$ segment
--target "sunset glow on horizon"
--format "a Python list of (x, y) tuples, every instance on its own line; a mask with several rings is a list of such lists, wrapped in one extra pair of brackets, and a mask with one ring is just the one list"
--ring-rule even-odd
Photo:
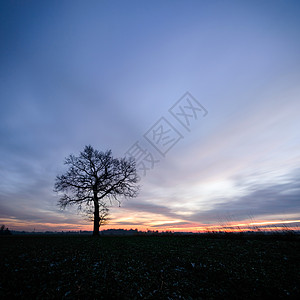
[[(226, 224), (212, 224), (208, 225), (202, 224), (190, 224), (179, 226), (172, 226), (172, 221), (167, 222), (160, 227), (152, 226), (148, 224), (134, 226), (128, 225), (118, 225), (118, 221), (116, 219), (115, 221), (101, 227), (101, 230), (115, 229), (136, 230), (145, 232), (150, 230), (151, 231), (165, 232), (167, 231), (176, 233), (177, 232), (205, 233), (210, 232), (241, 232), (246, 231), (261, 232), (268, 231), (283, 232), (287, 230), (292, 231), (300, 231), (300, 220), (294, 220), (284, 221), (280, 220), (274, 221), (262, 221), (245, 223), (233, 222), (229, 222)], [(92, 231), (92, 224), (59, 224), (45, 223), (39, 224), (27, 222), (14, 221), (7, 219), (3, 220), (11, 230), (33, 232), (44, 232), (48, 231), (57, 232), (65, 231), (63, 232), (72, 231), (76, 232), (81, 231)]]

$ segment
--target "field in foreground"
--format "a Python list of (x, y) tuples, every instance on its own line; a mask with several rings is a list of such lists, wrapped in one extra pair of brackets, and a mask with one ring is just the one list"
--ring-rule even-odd
[(246, 238), (225, 238), (194, 236), (153, 236), (107, 237), (98, 238), (77, 236), (9, 236), (0, 238), (1, 247), (0, 278), (0, 299), (36, 299), (185, 299), (274, 299), (281, 298), (300, 299), (300, 239), (285, 240), (273, 238), (252, 239)]

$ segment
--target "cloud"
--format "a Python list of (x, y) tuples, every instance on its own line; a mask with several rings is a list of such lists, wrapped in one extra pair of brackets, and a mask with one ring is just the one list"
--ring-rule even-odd
[(295, 214), (299, 214), (300, 218), (300, 181), (299, 170), (296, 170), (287, 177), (288, 182), (284, 183), (276, 183), (265, 185), (258, 184), (248, 185), (247, 188), (248, 192), (246, 195), (232, 199), (223, 199), (211, 209), (204, 212), (197, 212), (188, 219), (197, 222), (201, 221), (202, 222), (212, 221), (212, 217), (216, 219), (217, 218), (232, 217), (236, 220), (242, 220), (253, 217), (256, 218), (262, 218), (274, 215), (275, 216), (281, 215), (284, 219), (284, 215)]
[[(176, 209), (176, 204), (170, 200), (165, 202), (161, 199), (154, 197), (153, 203), (148, 202), (139, 202), (132, 200), (125, 202), (123, 208), (129, 211), (150, 213), (162, 216), (169, 220), (169, 218), (178, 220), (182, 220), (183, 224), (193, 222), (197, 222), (202, 224), (216, 222), (220, 221), (221, 219), (232, 218), (237, 221), (252, 218), (261, 218), (280, 215), (284, 219), (284, 215), (299, 214), (300, 218), (300, 172), (298, 168), (284, 177), (285, 183), (282, 183), (283, 179), (277, 183), (268, 183), (260, 184), (257, 182), (250, 184), (245, 182), (244, 191), (244, 195), (233, 198), (216, 198), (214, 203), (204, 210), (191, 210), (188, 205)], [(160, 204), (156, 204), (157, 202), (166, 203), (166, 205)], [(240, 181), (235, 184), (241, 185)], [(163, 225), (153, 225), (156, 226), (165, 226)]]
[(160, 215), (162, 215), (168, 218), (173, 218), (177, 219), (182, 217), (180, 215), (173, 212), (169, 207), (161, 205), (158, 205), (154, 203), (145, 202), (129, 201), (124, 203), (124, 209), (129, 210), (136, 212), (145, 212)]
[(176, 226), (177, 227), (182, 227), (184, 228), (183, 224), (184, 225), (188, 225), (190, 226), (194, 224), (190, 222), (173, 222), (171, 223), (166, 223), (154, 225), (151, 226), (153, 227), (157, 227), (157, 228), (161, 227), (165, 227), (164, 228), (172, 226), (172, 227)]
[(55, 176), (65, 170), (63, 164), (64, 158), (72, 153), (77, 155), (87, 143), (100, 150), (112, 149), (115, 156), (123, 156), (125, 151), (138, 140), (148, 146), (147, 151), (156, 151), (143, 139), (143, 134), (162, 116), (169, 118), (168, 109), (188, 90), (210, 113), (201, 119), (189, 133), (173, 119), (173, 124), (184, 135), (184, 139), (168, 152), (142, 182), (142, 190), (138, 199), (127, 201), (120, 212), (114, 212), (125, 227), (127, 221), (122, 219), (122, 211), (133, 216), (149, 213), (143, 221), (131, 219), (132, 223), (145, 223), (164, 218), (178, 222), (216, 222), (222, 213), (235, 213), (238, 219), (248, 218), (249, 213), (267, 217), (271, 214), (299, 212), (297, 175), (285, 182), (281, 177), (299, 165), (299, 77), (299, 6), (297, 2), (281, 3), (272, 6), (255, 3), (241, 3), (233, 7), (221, 3), (217, 4), (194, 2), (189, 6), (182, 2), (170, 7), (170, 3), (118, 3), (94, 2), (90, 5), (75, 3), (70, 11), (68, 4), (10, 3), (1, 1), (0, 14), (6, 14), (0, 19), (3, 36), (0, 52), (1, 70), (0, 109), (0, 205), (2, 218), (35, 222), (83, 224), (82, 218), (69, 208), (61, 214), (56, 205), (57, 197), (52, 193)]

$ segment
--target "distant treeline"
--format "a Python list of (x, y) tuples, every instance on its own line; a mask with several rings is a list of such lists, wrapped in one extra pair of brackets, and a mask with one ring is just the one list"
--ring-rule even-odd
[[(245, 237), (250, 238), (251, 236), (256, 238), (262, 236), (262, 237), (281, 236), (281, 237), (292, 236), (296, 237), (298, 239), (300, 235), (300, 231), (285, 230), (275, 231), (259, 231), (261, 232), (253, 231), (229, 232), (224, 231), (214, 232), (184, 232), (162, 231), (163, 232), (149, 230), (145, 231), (140, 231), (137, 229), (109, 229), (100, 231), (100, 235), (103, 236), (151, 236), (156, 235), (154, 236), (187, 235), (198, 235), (210, 237), (226, 238), (228, 237), (241, 238)], [(24, 231), (10, 231), (2, 224), (1, 231), (1, 235), (59, 235), (87, 236), (92, 235), (93, 231), (50, 231), (42, 232), (34, 231), (30, 232)]]
[[(100, 235), (106, 236), (107, 235), (127, 236), (140, 235), (168, 235), (175, 234), (174, 232), (168, 231), (161, 232), (148, 230), (149, 231), (140, 231), (137, 229), (128, 229), (130, 230), (122, 229), (106, 229), (108, 230), (104, 230), (100, 231)], [(48, 231), (42, 232), (34, 231), (30, 232), (26, 231), (12, 231), (12, 234), (21, 235), (92, 235), (93, 231)], [(191, 233), (180, 233), (176, 232), (176, 234), (193, 234)]]
[(4, 226), (6, 225), (2, 225), (0, 229), (0, 235), (11, 235), (12, 234), (10, 230), (9, 229)]

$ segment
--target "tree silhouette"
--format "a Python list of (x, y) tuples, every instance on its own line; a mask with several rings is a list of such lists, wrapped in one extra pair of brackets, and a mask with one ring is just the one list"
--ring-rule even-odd
[(86, 205), (93, 205), (94, 210), (93, 227), (93, 235), (99, 236), (99, 228), (102, 222), (100, 216), (101, 209), (106, 208), (107, 201), (116, 201), (120, 206), (120, 197), (131, 198), (136, 197), (138, 192), (139, 186), (137, 186), (138, 178), (135, 161), (132, 159), (123, 158), (119, 159), (113, 158), (111, 150), (104, 152), (96, 150), (90, 145), (85, 147), (78, 157), (71, 155), (65, 159), (65, 164), (70, 167), (65, 174), (56, 177), (55, 188), (55, 192), (63, 192), (59, 201), (60, 208), (64, 208), (69, 205), (78, 205), (79, 209)]

